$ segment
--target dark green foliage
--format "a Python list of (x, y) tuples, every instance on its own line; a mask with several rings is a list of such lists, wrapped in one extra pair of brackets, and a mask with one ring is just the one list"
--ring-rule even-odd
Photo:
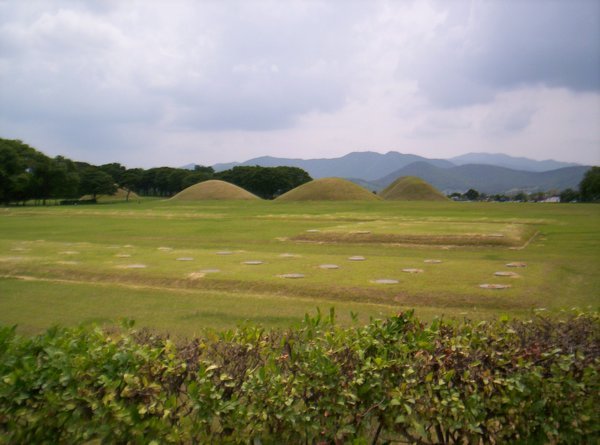
[(579, 193), (576, 191), (570, 188), (563, 190), (560, 194), (560, 202), (571, 202), (579, 200)]
[(89, 167), (80, 174), (80, 194), (87, 194), (92, 195), (93, 199), (96, 199), (96, 196), (100, 194), (105, 194), (110, 195), (116, 192), (117, 188), (112, 177), (108, 174), (96, 167)]
[(464, 195), (468, 200), (473, 201), (477, 200), (478, 199), (480, 195), (479, 192), (473, 189), (469, 189)]
[(17, 338), (13, 329), (0, 329), (0, 443), (84, 443), (98, 438), (102, 443), (369, 443), (401, 442), (427, 444), (506, 443), (594, 443), (599, 437), (600, 367), (600, 318), (598, 314), (573, 314), (564, 320), (537, 317), (533, 321), (457, 322), (436, 321), (429, 326), (423, 325), (409, 312), (359, 328), (336, 327), (333, 316), (308, 318), (300, 329), (269, 331), (252, 326), (175, 345), (170, 339), (127, 328), (122, 332), (86, 328), (54, 329), (32, 339)]
[(312, 180), (309, 174), (305, 171), (296, 167), (271, 167), (249, 166), (238, 166), (228, 170), (215, 174), (215, 178), (234, 184), (264, 199), (272, 199), (284, 193)]
[(595, 166), (586, 172), (584, 177), (579, 186), (581, 200), (585, 202), (600, 202), (600, 167)]

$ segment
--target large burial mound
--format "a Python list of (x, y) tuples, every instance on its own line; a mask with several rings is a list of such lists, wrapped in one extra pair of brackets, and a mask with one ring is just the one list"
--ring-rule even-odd
[(411, 176), (406, 176), (399, 178), (391, 184), (380, 193), (380, 196), (387, 200), (418, 201), (448, 201), (447, 197), (428, 183), (417, 177)]
[(304, 184), (278, 197), (277, 200), (284, 201), (353, 201), (370, 201), (379, 200), (380, 198), (367, 190), (349, 181), (339, 178), (322, 178)]
[(208, 180), (189, 187), (183, 190), (171, 198), (171, 200), (191, 201), (206, 200), (255, 200), (260, 198), (238, 186), (221, 180)]

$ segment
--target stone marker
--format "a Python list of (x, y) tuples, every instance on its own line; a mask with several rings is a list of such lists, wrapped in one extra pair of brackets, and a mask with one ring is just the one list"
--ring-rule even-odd
[(520, 268), (525, 267), (528, 265), (524, 262), (510, 262), (512, 263), (507, 263), (506, 266), (509, 267)]
[(442, 263), (442, 260), (436, 259), (428, 259), (424, 260), (424, 263), (433, 264), (437, 264)]
[(192, 257), (180, 257), (175, 260), (179, 261), (192, 261), (195, 259)]
[(370, 282), (377, 284), (398, 284), (399, 282), (398, 280), (392, 279), (376, 279), (378, 280), (373, 280)]
[(497, 290), (510, 288), (511, 286), (512, 285), (504, 284), (489, 284), (485, 283), (487, 284), (480, 284), (479, 287), (485, 289), (495, 289)]
[(348, 260), (353, 261), (365, 261), (366, 259), (365, 257), (361, 256), (352, 256), (348, 258)]
[(402, 272), (415, 274), (418, 273), (423, 273), (424, 271), (425, 270), (414, 268), (406, 268), (401, 270), (404, 271)]
[(323, 264), (318, 266), (320, 267), (318, 268), (325, 269), (339, 269), (339, 266), (334, 264)]
[(304, 278), (305, 276), (304, 274), (296, 273), (290, 273), (286, 274), (281, 274), (277, 276), (281, 278), (293, 279), (297, 279)]
[(253, 260), (249, 260), (251, 261), (244, 261), (243, 264), (248, 265), (259, 265), (263, 264), (263, 261)]
[(508, 271), (498, 271), (494, 273), (495, 276), (506, 277), (511, 277), (516, 278), (520, 276), (517, 273)]

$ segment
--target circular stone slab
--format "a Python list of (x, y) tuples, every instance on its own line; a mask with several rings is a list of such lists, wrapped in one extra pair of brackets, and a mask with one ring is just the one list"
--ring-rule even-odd
[(524, 262), (510, 262), (512, 263), (508, 263), (504, 266), (508, 267), (512, 267), (519, 268), (525, 267), (528, 265)]
[(195, 259), (191, 257), (180, 257), (175, 260), (180, 261), (192, 261)]
[(414, 268), (406, 268), (401, 270), (406, 273), (414, 273), (412, 274), (419, 273), (423, 273), (424, 271), (425, 270)]
[(293, 279), (297, 279), (304, 278), (305, 276), (304, 274), (296, 273), (290, 273), (286, 274), (282, 274), (277, 276), (281, 278)]
[(131, 265), (120, 266), (120, 268), (131, 269), (142, 269), (147, 267), (146, 265), (142, 264), (129, 264)]
[(373, 280), (370, 282), (377, 284), (398, 284), (399, 282), (398, 280), (392, 279), (376, 279), (378, 280)]
[(244, 261), (243, 264), (248, 265), (259, 265), (263, 264), (263, 261), (253, 260), (249, 261)]
[(442, 260), (436, 259), (428, 259), (424, 260), (424, 263), (433, 264), (437, 264), (442, 263)]
[(321, 231), (318, 229), (309, 229), (307, 230), (306, 231), (306, 232), (311, 233), (317, 233)]
[(365, 261), (366, 259), (365, 257), (361, 256), (352, 256), (348, 258), (348, 260), (353, 261)]
[(364, 234), (371, 234), (371, 231), (364, 230), (360, 230), (358, 231), (353, 231), (349, 233), (352, 234), (361, 235)]
[(480, 288), (487, 289), (498, 289), (496, 290), (502, 289), (506, 289), (511, 287), (511, 285), (503, 284), (486, 284), (488, 283), (479, 285)]
[(219, 273), (220, 271), (220, 269), (203, 269), (198, 272), (205, 274), (212, 273)]
[(115, 257), (122, 258), (128, 258), (132, 256), (129, 254), (118, 254), (114, 256), (117, 256)]
[(218, 255), (231, 255), (234, 253), (231, 251), (219, 251), (215, 253)]
[(520, 276), (517, 273), (508, 271), (498, 271), (494, 273), (495, 276), (506, 277), (511, 277), (516, 278)]
[(158, 250), (161, 251), (169, 251), (174, 250), (170, 247), (158, 247)]
[(68, 255), (76, 255), (80, 253), (77, 251), (62, 251), (60, 252), (59, 253), (59, 254)]
[(339, 269), (339, 266), (334, 264), (322, 264), (318, 266), (320, 267), (318, 268), (325, 269)]

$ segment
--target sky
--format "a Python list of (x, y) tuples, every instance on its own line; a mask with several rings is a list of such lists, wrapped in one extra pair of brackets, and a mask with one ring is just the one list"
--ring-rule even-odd
[(354, 151), (405, 152), (432, 158), (448, 158), (470, 152), (486, 152), (600, 165), (600, 0), (393, 1), (125, 0), (0, 0), (0, 138), (20, 139), (51, 156), (59, 155), (96, 164), (119, 162), (131, 168), (240, 161), (265, 155), (294, 158), (335, 158)]

